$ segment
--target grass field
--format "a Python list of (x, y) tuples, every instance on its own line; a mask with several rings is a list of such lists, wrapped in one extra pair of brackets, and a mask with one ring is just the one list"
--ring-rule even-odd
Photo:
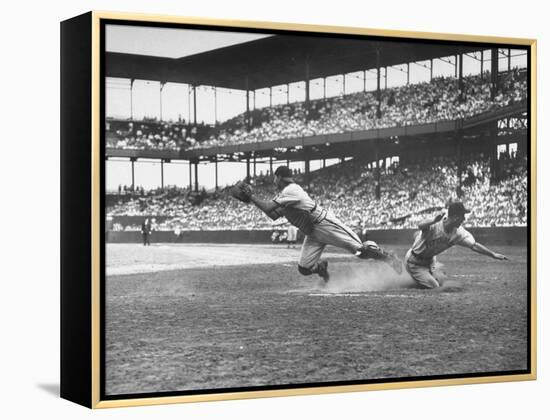
[[(498, 262), (459, 247), (452, 248), (439, 258), (450, 278), (443, 290), (437, 292), (411, 289), (412, 280), (405, 274), (398, 276), (379, 263), (362, 260), (328, 249), (331, 282), (324, 288), (316, 276), (302, 277), (295, 268), (299, 250), (267, 245), (169, 245), (107, 244), (106, 313), (106, 395), (373, 379), (522, 370), (527, 368), (527, 263), (525, 247), (499, 247), (498, 251), (510, 257), (510, 261)], [(404, 256), (405, 247), (395, 247)]]

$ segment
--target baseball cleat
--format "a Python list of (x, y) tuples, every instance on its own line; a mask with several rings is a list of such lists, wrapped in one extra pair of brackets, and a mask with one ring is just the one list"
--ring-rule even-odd
[(329, 280), (330, 276), (328, 272), (328, 261), (324, 260), (325, 261), (320, 261), (318, 264), (317, 273), (325, 282), (326, 284)]
[(382, 249), (373, 241), (367, 241), (363, 242), (362, 246), (356, 251), (355, 255), (362, 259), (384, 259), (386, 255)]

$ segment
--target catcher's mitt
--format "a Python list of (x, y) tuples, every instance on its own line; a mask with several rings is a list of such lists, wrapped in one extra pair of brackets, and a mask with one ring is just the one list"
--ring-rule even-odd
[(240, 181), (233, 186), (229, 190), (231, 195), (235, 198), (245, 203), (249, 203), (253, 191), (252, 186), (244, 182)]

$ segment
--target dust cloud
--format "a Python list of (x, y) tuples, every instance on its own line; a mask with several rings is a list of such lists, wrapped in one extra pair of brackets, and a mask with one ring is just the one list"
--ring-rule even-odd
[[(345, 262), (336, 262), (329, 265), (330, 279), (328, 283), (320, 281), (317, 287), (321, 289), (326, 293), (349, 293), (372, 292), (417, 288), (417, 285), (403, 265), (403, 270), (401, 274), (397, 274), (389, 265), (377, 261), (370, 260), (353, 263)], [(438, 262), (434, 265), (433, 272), (434, 276), (439, 280), (441, 287), (431, 290), (431, 292), (458, 292), (463, 290), (461, 283), (449, 279), (444, 269), (444, 265)]]
[(399, 275), (390, 267), (386, 264), (379, 262), (369, 260), (358, 263), (341, 263), (329, 264), (330, 280), (324, 287), (324, 291), (333, 293), (382, 291), (395, 289), (412, 288), (415, 284), (410, 276), (403, 267), (403, 272)]

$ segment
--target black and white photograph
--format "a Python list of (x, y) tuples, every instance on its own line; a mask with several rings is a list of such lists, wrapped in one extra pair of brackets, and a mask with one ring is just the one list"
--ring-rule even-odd
[(528, 46), (499, 43), (359, 35), (309, 31), (102, 20), (101, 133), (103, 214), (101, 399), (296, 389), (448, 379), (491, 378), (527, 374), (532, 371), (531, 303), (531, 53)]

